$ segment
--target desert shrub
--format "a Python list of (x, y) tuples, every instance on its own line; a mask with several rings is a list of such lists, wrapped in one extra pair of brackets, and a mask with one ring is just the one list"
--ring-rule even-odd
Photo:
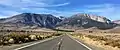
[(5, 41), (9, 41), (7, 40), (11, 39), (11, 37), (5, 36), (5, 38), (4, 36), (2, 40)]
[(116, 47), (120, 46), (120, 43), (113, 41), (109, 42), (106, 42), (105, 45), (110, 45), (108, 46)]
[(15, 40), (12, 38), (7, 41), (11, 44), (14, 44)]
[(3, 44), (4, 45), (8, 45), (10, 43), (8, 41), (4, 41)]
[(24, 42), (29, 42), (30, 40), (27, 36), (25, 39), (24, 37)]
[(83, 34), (70, 34), (73, 36), (83, 36)]
[(98, 36), (88, 35), (86, 37), (93, 39), (95, 41), (99, 41), (100, 40), (105, 41), (110, 40), (102, 36)]
[(60, 36), (62, 34), (58, 33), (55, 33), (50, 36)]
[(4, 44), (3, 43), (3, 40), (0, 39), (0, 45)]
[(114, 47), (116, 47), (120, 48), (120, 40), (119, 39), (117, 40), (111, 39), (101, 36), (89, 35), (77, 34), (72, 34), (72, 36), (76, 36), (83, 37), (84, 36), (89, 38), (95, 41), (102, 41), (106, 42), (102, 44), (107, 45)]
[(88, 37), (94, 40), (95, 41), (105, 41), (104, 45), (108, 45), (113, 47), (117, 47), (120, 48), (120, 40), (116, 40), (110, 39), (107, 38), (102, 36), (98, 36), (89, 35), (85, 37)]
[(93, 31), (89, 31), (89, 33), (93, 33)]
[(84, 35), (82, 34), (72, 34), (70, 35), (75, 36), (79, 38), (84, 38)]
[(120, 40), (111, 40), (113, 39), (106, 41), (107, 42), (103, 44), (106, 45), (108, 45), (113, 47), (117, 47), (120, 48)]
[(25, 38), (28, 38), (29, 34), (21, 34), (13, 33), (6, 36), (13, 38), (15, 41), (15, 43), (18, 43), (19, 41), (26, 42)]
[(30, 40), (34, 40), (33, 41), (37, 39), (36, 35), (29, 35)]
[(44, 39), (48, 36), (42, 35), (39, 36), (43, 39)]
[(37, 35), (37, 39), (40, 40), (42, 40), (42, 37), (39, 35)]
[(56, 34), (58, 33), (54, 34), (56, 33), (52, 34), (47, 34), (35, 33), (29, 34), (31, 33), (19, 32), (10, 32), (10, 33), (4, 36), (0, 36), (0, 45), (5, 45), (12, 44), (16, 44), (29, 42), (37, 40), (41, 40), (47, 38), (49, 38), (53, 36), (58, 36), (62, 34)]

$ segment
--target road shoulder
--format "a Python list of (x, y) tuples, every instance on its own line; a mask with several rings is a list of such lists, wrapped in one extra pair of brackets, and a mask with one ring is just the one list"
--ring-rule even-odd
[(103, 50), (105, 49), (92, 45), (91, 45), (78, 38), (71, 36), (72, 38), (84, 44), (93, 50)]
[(59, 36), (57, 37), (47, 38), (47, 39), (36, 41), (26, 43), (18, 44), (13, 44), (10, 46), (2, 46), (4, 47), (0, 46), (0, 50), (14, 50), (20, 48), (18, 49), (23, 48), (26, 47), (24, 46), (29, 47), (31, 45), (35, 45), (36, 42), (36, 44), (39, 43), (45, 42), (59, 37), (61, 36)]
[(93, 50), (93, 48), (91, 48), (88, 44), (87, 46), (84, 42), (83, 44), (83, 41), (78, 40), (80, 39), (75, 38), (70, 35), (68, 35), (69, 37), (75, 41), (83, 46), (89, 50)]

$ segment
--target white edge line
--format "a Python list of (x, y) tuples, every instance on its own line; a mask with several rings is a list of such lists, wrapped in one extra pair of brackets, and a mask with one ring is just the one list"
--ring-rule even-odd
[[(29, 47), (43, 42), (38, 42), (18, 48), (13, 50), (19, 50), (24, 48)], [(44, 41), (43, 41), (44, 42)]]
[(63, 40), (62, 38), (61, 41)]
[(58, 42), (58, 45), (60, 45), (60, 42)]
[(48, 41), (59, 37), (57, 37), (50, 39), (41, 41), (31, 44), (18, 48), (17, 48), (13, 50), (18, 50), (29, 47), (37, 44), (42, 43), (46, 41)]
[(69, 35), (68, 34), (69, 37), (80, 44), (86, 48), (90, 50), (92, 50), (92, 49), (79, 41), (75, 39), (74, 39)]

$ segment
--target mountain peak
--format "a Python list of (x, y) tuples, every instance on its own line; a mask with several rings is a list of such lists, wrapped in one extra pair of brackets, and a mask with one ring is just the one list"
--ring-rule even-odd
[(96, 21), (103, 22), (112, 22), (110, 20), (105, 17), (101, 16), (99, 16), (91, 14), (81, 13), (79, 13), (72, 16), (73, 17), (77, 17), (84, 18), (88, 18)]
[(19, 14), (9, 18), (4, 19), (6, 20), (1, 20), (0, 23), (21, 23), (27, 25), (37, 25), (41, 27), (53, 28), (57, 23), (61, 21), (62, 20), (50, 14), (42, 14), (28, 13), (21, 13), (23, 14)]
[(103, 29), (112, 28), (117, 25), (113, 24), (115, 23), (110, 23), (112, 22), (108, 19), (102, 16), (100, 16), (89, 14), (80, 13), (78, 14), (72, 15), (71, 17), (67, 18), (60, 23), (60, 25), (66, 28), (88, 28), (95, 27)]
[(6, 22), (8, 27), (8, 25), (11, 25), (17, 27), (19, 26), (19, 28), (25, 28), (29, 26), (29, 27), (36, 26), (41, 27), (52, 28), (56, 28), (56, 26), (61, 26), (70, 28), (74, 27), (79, 28), (88, 28), (92, 27), (101, 28), (112, 28), (117, 25), (113, 23), (112, 24), (110, 20), (102, 16), (100, 16), (89, 14), (81, 13), (70, 16), (72, 17), (65, 18), (62, 16), (60, 16), (60, 18), (54, 16), (50, 14), (42, 14), (28, 13), (21, 13), (23, 14), (19, 14), (8, 18), (0, 19), (0, 24), (2, 27), (5, 26)]
[(116, 20), (111, 22), (114, 22), (112, 23), (120, 24), (120, 20)]

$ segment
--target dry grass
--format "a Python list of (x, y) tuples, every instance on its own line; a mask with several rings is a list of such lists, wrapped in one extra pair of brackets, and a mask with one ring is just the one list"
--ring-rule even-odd
[[(95, 42), (92, 43), (97, 42), (101, 45), (106, 46), (110, 46), (114, 48), (118, 48), (120, 49), (120, 34), (116, 33), (118, 34), (112, 33), (80, 33), (76, 34), (72, 34), (72, 35), (81, 39), (83, 39), (90, 40), (90, 39)], [(117, 49), (113, 49), (115, 50)], [(86, 38), (87, 38), (88, 39), (86, 39)], [(104, 47), (103, 46), (103, 48), (104, 48)], [(108, 49), (107, 48), (107, 50), (108, 50)]]
[(53, 36), (58, 36), (62, 34), (58, 33), (31, 33), (33, 34), (24, 32), (21, 33), (17, 32), (18, 33), (14, 32), (12, 32), (8, 33), (8, 34), (3, 36), (2, 34), (0, 37), (0, 45), (6, 45), (13, 44), (17, 44), (29, 42), (33, 41), (40, 40), (52, 37)]

